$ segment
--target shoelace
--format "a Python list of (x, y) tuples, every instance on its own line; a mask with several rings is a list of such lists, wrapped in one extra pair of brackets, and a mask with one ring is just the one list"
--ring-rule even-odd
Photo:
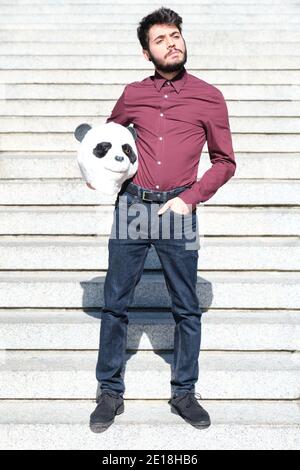
[(198, 404), (197, 397), (201, 399), (202, 399), (202, 397), (200, 393), (189, 391), (191, 392), (187, 392), (188, 398), (188, 404), (185, 406), (190, 407), (192, 403), (195, 403), (195, 399), (197, 404)]

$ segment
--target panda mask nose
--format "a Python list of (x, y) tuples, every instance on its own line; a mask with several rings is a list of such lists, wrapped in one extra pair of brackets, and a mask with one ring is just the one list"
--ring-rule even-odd
[(115, 156), (115, 160), (119, 162), (122, 162), (124, 159), (124, 157), (122, 156)]

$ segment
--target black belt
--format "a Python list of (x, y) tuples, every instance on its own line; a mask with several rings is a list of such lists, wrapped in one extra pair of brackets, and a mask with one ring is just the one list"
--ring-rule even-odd
[(160, 202), (165, 202), (170, 199), (174, 197), (186, 189), (191, 188), (191, 185), (189, 185), (178, 187), (172, 190), (166, 191), (158, 191), (148, 190), (141, 187), (131, 182), (127, 183), (129, 184), (123, 186), (119, 194), (123, 194), (126, 191), (134, 195), (138, 195), (141, 199), (145, 201)]

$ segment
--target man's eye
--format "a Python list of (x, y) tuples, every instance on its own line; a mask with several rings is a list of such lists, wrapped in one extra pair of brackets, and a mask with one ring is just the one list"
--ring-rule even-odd
[[(180, 36), (176, 35), (178, 36), (173, 36), (174, 38), (179, 39)], [(158, 44), (163, 41), (161, 40), (160, 40), (155, 44)]]

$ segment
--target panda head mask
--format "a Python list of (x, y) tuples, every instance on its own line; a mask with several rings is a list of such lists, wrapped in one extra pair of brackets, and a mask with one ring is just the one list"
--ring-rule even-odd
[(135, 129), (132, 127), (125, 127), (114, 122), (110, 122), (98, 126), (92, 127), (88, 124), (84, 123), (80, 125), (75, 129), (74, 134), (76, 138), (80, 143), (77, 154), (77, 161), (82, 175), (87, 183), (91, 184), (94, 188), (104, 193), (112, 195), (119, 192), (124, 181), (130, 178), (136, 173), (138, 166), (137, 149), (135, 143), (137, 136)]

